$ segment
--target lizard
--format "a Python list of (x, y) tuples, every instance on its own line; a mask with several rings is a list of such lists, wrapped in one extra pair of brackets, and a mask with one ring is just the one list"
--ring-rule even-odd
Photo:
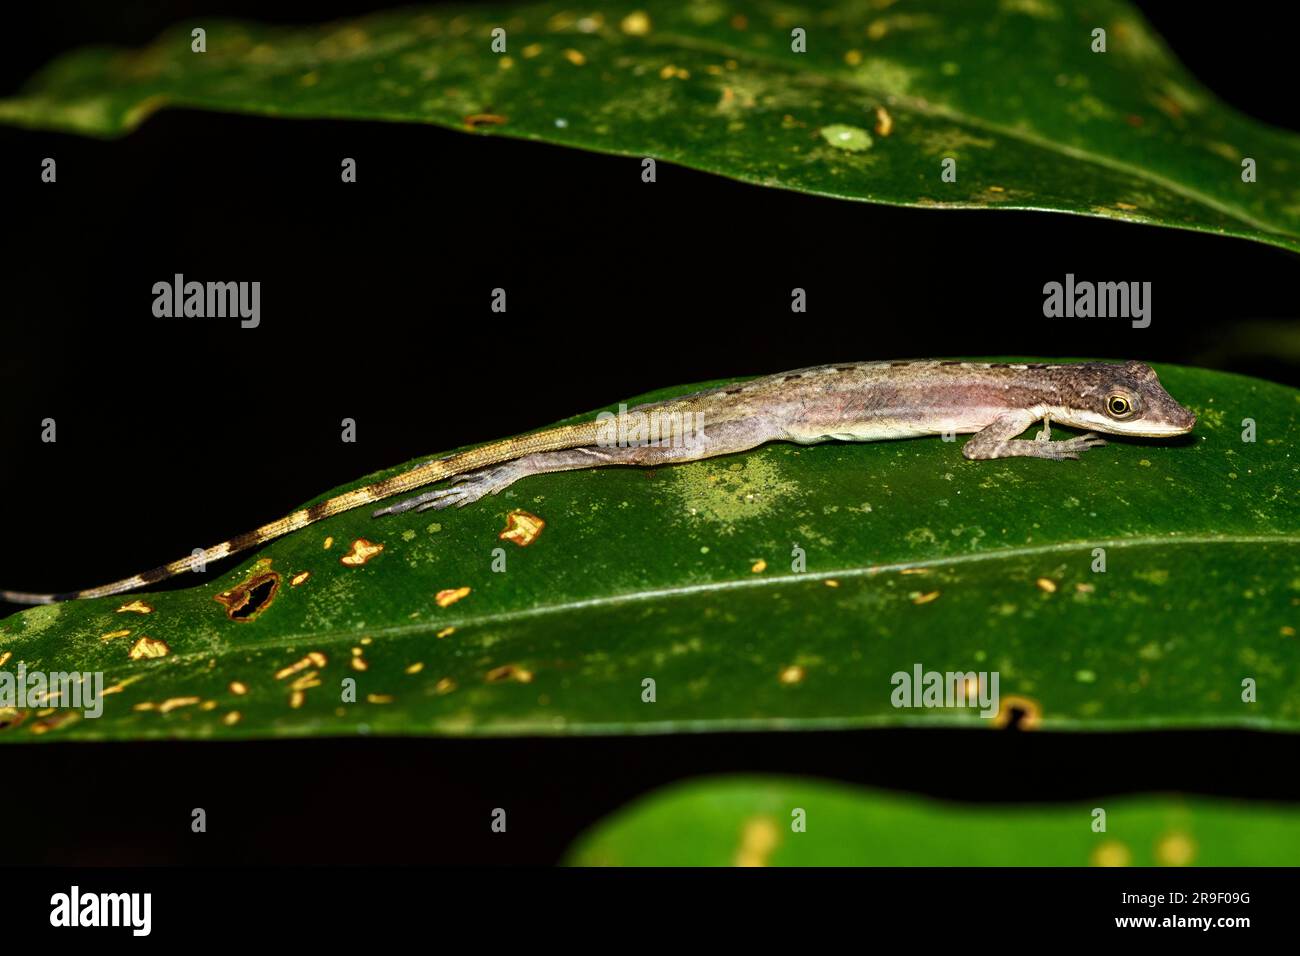
[[(329, 517), (450, 479), (451, 483), (373, 512), (374, 517), (472, 504), (531, 475), (613, 465), (659, 466), (742, 452), (774, 440), (810, 444), (831, 440), (875, 441), (941, 434), (974, 434), (961, 449), (970, 461), (1027, 457), (1061, 461), (1106, 443), (1095, 432), (1150, 439), (1189, 434), (1197, 419), (1162, 387), (1154, 370), (1142, 362), (1066, 364), (906, 360), (819, 366), (765, 376), (621, 410), (618, 418), (604, 412), (596, 421), (565, 425), (498, 441), (423, 463), (407, 471), (321, 501), (249, 532), (155, 569), (99, 587), (57, 595), (0, 590), (1, 600), (19, 604), (42, 604), (115, 595), (146, 586), (264, 544)], [(1092, 430), (1067, 440), (1051, 440), (1051, 423)], [(1033, 440), (1017, 438), (1039, 420), (1044, 425)]]

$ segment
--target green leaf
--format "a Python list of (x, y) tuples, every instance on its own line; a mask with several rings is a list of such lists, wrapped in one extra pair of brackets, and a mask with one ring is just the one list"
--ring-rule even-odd
[[(429, 123), (631, 156), (656, 158), (750, 182), (840, 198), (916, 206), (1052, 210), (1239, 236), (1300, 250), (1300, 136), (1252, 122), (1221, 103), (1182, 68), (1132, 6), (1113, 0), (931, 0), (896, 8), (867, 2), (747, 4), (741, 14), (715, 2), (654, 5), (647, 13), (627, 1), (595, 5), (588, 11), (561, 3), (402, 10), (311, 28), (286, 28), (208, 19), (178, 26), (142, 50), (86, 49), (55, 60), (15, 98), (0, 102), (0, 122), (107, 136), (128, 132), (158, 108), (173, 106), (291, 117), (350, 118)], [(206, 29), (207, 52), (190, 52), (193, 27)], [(507, 30), (507, 52), (493, 53), (491, 31)], [(807, 53), (793, 53), (791, 33), (806, 30)], [(944, 159), (957, 161), (957, 182), (940, 179)], [(1258, 182), (1242, 182), (1244, 158), (1256, 162)], [(1107, 31), (1106, 52), (1092, 52), (1094, 28)]]
[[(1233, 866), (1291, 866), (1300, 850), (1300, 811), (1292, 807), (1247, 802), (1145, 795), (1066, 805), (964, 806), (808, 779), (768, 777), (720, 777), (686, 782), (650, 794), (592, 828), (575, 843), (566, 861), (573, 865), (670, 866), (768, 865), (773, 866), (1151, 866), (1174, 865)], [(794, 832), (796, 808), (805, 811), (805, 832)], [(1097, 809), (1104, 810), (1105, 832), (1093, 832)]]
[[(0, 740), (340, 734), (552, 734), (917, 725), (992, 726), (969, 709), (895, 709), (890, 700), (895, 672), (997, 671), (1005, 718), (1019, 708), (1048, 728), (1085, 730), (1203, 725), (1300, 730), (1300, 533), (1296, 450), (1300, 391), (1229, 374), (1172, 366), (1159, 368), (1166, 388), (1200, 417), (1193, 438), (1168, 442), (1116, 441), (1067, 463), (1022, 458), (973, 463), (942, 439), (808, 446), (774, 443), (748, 453), (653, 470), (610, 468), (532, 477), (464, 509), (372, 519), (367, 508), (340, 515), (277, 541), (210, 584), (142, 597), (153, 613), (118, 612), (136, 596), (34, 608), (0, 622), (0, 666), (45, 671), (103, 671), (111, 694), (98, 720), (31, 711)], [(277, 592), (255, 617), (232, 621), (217, 596), (270, 572), (280, 576)], [(516, 509), (546, 521), (540, 536), (525, 547), (499, 537)], [(166, 657), (132, 660), (129, 652), (144, 636), (167, 644)], [(365, 564), (341, 563), (359, 538), (384, 547)], [(88, 585), (70, 565), (55, 588)], [(356, 704), (340, 702), (344, 678), (357, 680)], [(440, 606), (435, 595), (463, 588), (468, 595)], [(1257, 703), (1241, 701), (1245, 679), (1256, 682)], [(642, 702), (644, 679), (655, 680), (655, 703)], [(699, 389), (689, 385), (642, 397), (656, 399)], [(1105, 548), (1106, 571), (1093, 572), (1096, 548)], [(1255, 422), (1257, 441), (1242, 441), (1247, 418)], [(491, 570), (497, 547), (505, 557), (505, 573)], [(796, 546), (805, 555), (806, 571), (793, 571)]]

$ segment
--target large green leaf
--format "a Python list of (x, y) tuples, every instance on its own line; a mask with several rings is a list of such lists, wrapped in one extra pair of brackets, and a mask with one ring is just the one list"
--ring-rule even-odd
[[(100, 135), (121, 135), (161, 107), (174, 106), (299, 117), (362, 118), (437, 124), (627, 155), (655, 157), (750, 182), (845, 198), (921, 206), (1054, 210), (1242, 236), (1296, 250), (1300, 245), (1300, 137), (1250, 121), (1222, 104), (1183, 69), (1133, 8), (1115, 0), (933, 0), (896, 5), (874, 1), (727, 4), (708, 1), (647, 6), (618, 1), (583, 8), (561, 3), (402, 10), (314, 28), (280, 28), (208, 19), (179, 26), (140, 51), (89, 48), (51, 63), (18, 97), (0, 103), (0, 121)], [(191, 53), (191, 28), (206, 29), (207, 52)], [(957, 181), (941, 181), (941, 161), (956, 159)], [(506, 29), (506, 53), (491, 51), (491, 32)], [(1093, 29), (1107, 30), (1107, 52), (1093, 53)], [(1256, 161), (1258, 182), (1242, 182), (1242, 161)], [(792, 52), (794, 29), (806, 30), (807, 53)]]
[[(115, 692), (98, 720), (32, 712), (0, 739), (329, 734), (544, 734), (925, 724), (990, 727), (969, 709), (895, 709), (889, 699), (897, 671), (997, 671), (1007, 718), (1018, 711), (1045, 727), (1086, 729), (1208, 725), (1300, 730), (1300, 547), (1297, 466), (1299, 391), (1264, 382), (1195, 368), (1161, 367), (1167, 389), (1200, 416), (1194, 439), (1162, 443), (1115, 442), (1068, 463), (1025, 459), (971, 462), (941, 438), (864, 444), (769, 445), (745, 454), (648, 471), (622, 467), (533, 477), (465, 509), (373, 519), (363, 508), (277, 541), (213, 583), (144, 597), (153, 613), (118, 612), (132, 597), (35, 608), (0, 622), (0, 659), (41, 671), (102, 670)], [(231, 620), (216, 596), (272, 571), (282, 576), (275, 596), (253, 619)], [(526, 547), (500, 538), (508, 513), (521, 509), (547, 522)], [(167, 644), (167, 656), (132, 661), (128, 653), (144, 636)], [(340, 562), (359, 538), (384, 546), (364, 565)], [(53, 587), (89, 585), (68, 565)], [(357, 703), (340, 703), (341, 680), (357, 680)], [(434, 596), (463, 587), (469, 594), (444, 606)], [(655, 680), (656, 702), (642, 701), (645, 678)], [(1256, 683), (1257, 702), (1242, 702), (1246, 679)], [(1095, 548), (1105, 548), (1106, 571), (1094, 573)], [(1246, 418), (1254, 420), (1257, 441), (1242, 441)], [(492, 570), (496, 548), (504, 549), (505, 573)], [(806, 571), (793, 570), (796, 546), (805, 554)]]
[[(800, 778), (724, 777), (688, 782), (649, 795), (591, 829), (571, 849), (568, 862), (577, 865), (676, 866), (770, 865), (775, 866), (1293, 866), (1300, 853), (1300, 810), (1284, 806), (1210, 799), (1142, 796), (1098, 799), (1088, 804), (969, 807)], [(803, 810), (802, 832), (796, 832), (797, 810)]]

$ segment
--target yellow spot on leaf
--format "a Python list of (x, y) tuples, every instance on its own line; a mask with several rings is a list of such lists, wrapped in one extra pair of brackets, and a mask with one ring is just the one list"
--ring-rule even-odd
[(1156, 845), (1155, 854), (1157, 863), (1163, 866), (1186, 866), (1192, 863), (1196, 854), (1196, 847), (1194, 842), (1187, 834), (1177, 831), (1166, 834), (1160, 838)]
[(780, 672), (779, 679), (782, 684), (791, 685), (800, 683), (804, 678), (806, 673), (803, 667), (796, 665), (792, 665), (785, 668)]
[(200, 704), (200, 710), (205, 711), (210, 711), (216, 708), (218, 705), (217, 701), (213, 700), (208, 700)]
[(935, 591), (923, 593), (919, 592), (914, 592), (911, 598), (913, 603), (917, 605), (927, 604), (937, 599), (940, 595), (941, 591), (935, 590)]
[(392, 703), (394, 699), (393, 696), (385, 694), (368, 694), (366, 700), (373, 704), (387, 704)]
[(137, 613), (142, 615), (152, 613), (153, 609), (152, 607), (139, 600), (134, 600), (129, 603), (122, 606), (117, 609), (116, 613)]
[(311, 572), (307, 571), (303, 571), (293, 576), (290, 582), (292, 587), (297, 587), (306, 582), (311, 577)]
[(755, 562), (751, 568), (751, 572), (756, 574), (764, 572), (767, 567), (767, 563), (764, 559), (760, 559)]
[(248, 689), (246, 685), (239, 681), (232, 681), (229, 685), (230, 692), (238, 696), (247, 695)]
[(825, 586), (832, 588), (839, 588), (839, 581), (832, 579), (828, 579), (823, 582)]
[(236, 724), (241, 720), (242, 716), (239, 711), (229, 711), (223, 716), (222, 721), (225, 726), (232, 726)]
[(755, 867), (766, 866), (772, 853), (780, 843), (780, 831), (775, 821), (768, 816), (750, 818), (743, 826), (740, 844), (734, 862), (737, 867)]
[(129, 658), (133, 660), (159, 658), (166, 656), (170, 653), (170, 648), (164, 641), (155, 639), (142, 635), (129, 650)]
[(525, 547), (533, 543), (540, 534), (545, 526), (545, 521), (539, 517), (523, 510), (514, 510), (507, 515), (507, 528), (498, 535), (501, 540), (509, 540), (521, 547)]
[(861, 51), (856, 49), (849, 49), (844, 55), (844, 59), (845, 63), (851, 66), (861, 65), (863, 58)]
[(586, 62), (586, 57), (579, 51), (571, 48), (566, 50), (562, 53), (568, 61), (575, 66), (583, 66)]
[(9, 660), (12, 656), (12, 652), (10, 650), (0, 654), (0, 666), (4, 666)]
[(168, 713), (172, 710), (187, 706), (191, 706), (200, 703), (200, 698), (196, 696), (189, 696), (185, 697), (180, 697), (170, 698), (164, 701), (157, 706), (157, 710), (161, 713)]
[(313, 651), (303, 658), (291, 665), (287, 666), (276, 672), (275, 676), (276, 680), (282, 680), (310, 667), (323, 668), (328, 662), (328, 658), (321, 652)]
[(650, 17), (643, 11), (637, 10), (624, 17), (620, 23), (620, 28), (624, 33), (634, 36), (643, 36), (649, 33), (652, 26)]
[(455, 690), (457, 686), (455, 681), (450, 678), (441, 678), (435, 686), (435, 692), (440, 695), (444, 695)]
[(131, 632), (130, 628), (120, 630), (108, 633), (101, 636), (101, 641), (107, 641), (122, 637), (129, 636)]
[(1051, 579), (1045, 577), (1041, 577), (1036, 580), (1036, 585), (1042, 590), (1047, 593), (1055, 593), (1057, 590), (1057, 584)]
[(452, 635), (456, 630), (456, 626), (449, 626), (437, 632), (436, 637), (440, 639)]
[(1115, 840), (1109, 840), (1098, 845), (1091, 855), (1091, 862), (1093, 866), (1102, 867), (1122, 867), (1130, 865), (1132, 858), (1131, 850), (1124, 844)]
[(334, 542), (333, 536), (329, 536), (325, 538), (323, 545), (323, 549), (327, 550), (331, 549)]
[(409, 675), (419, 674), (423, 669), (425, 665), (421, 662), (417, 662), (410, 665), (405, 669), (405, 673)]
[(340, 558), (340, 562), (346, 566), (353, 567), (361, 566), (365, 564), (384, 550), (384, 545), (371, 542), (363, 538), (359, 538), (353, 542), (349, 553)]
[(540, 55), (543, 49), (542, 45), (539, 43), (534, 43), (526, 46), (522, 49), (522, 54), (525, 59), (530, 59)]
[(435, 600), (439, 607), (445, 608), (471, 594), (471, 587), (461, 587), (459, 588), (442, 590), (437, 593)]
[(368, 670), (368, 665), (364, 658), (358, 655), (352, 657), (350, 662), (352, 669), (363, 672)]
[(891, 116), (883, 106), (876, 106), (875, 111), (876, 119), (875, 132), (882, 137), (886, 137), (891, 134), (893, 126), (893, 121)]

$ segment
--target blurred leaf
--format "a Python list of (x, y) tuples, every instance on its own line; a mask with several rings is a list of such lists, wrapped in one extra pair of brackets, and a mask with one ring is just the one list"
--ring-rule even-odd
[[(1300, 853), (1300, 811), (1283, 805), (1165, 796), (1110, 797), (1088, 804), (1044, 805), (960, 805), (808, 779), (768, 777), (713, 777), (668, 787), (639, 800), (591, 828), (570, 849), (569, 864), (591, 866), (1115, 866), (1292, 866)], [(797, 810), (803, 810), (804, 832), (793, 831)], [(1104, 821), (1105, 832), (1093, 832), (1094, 821)]]

